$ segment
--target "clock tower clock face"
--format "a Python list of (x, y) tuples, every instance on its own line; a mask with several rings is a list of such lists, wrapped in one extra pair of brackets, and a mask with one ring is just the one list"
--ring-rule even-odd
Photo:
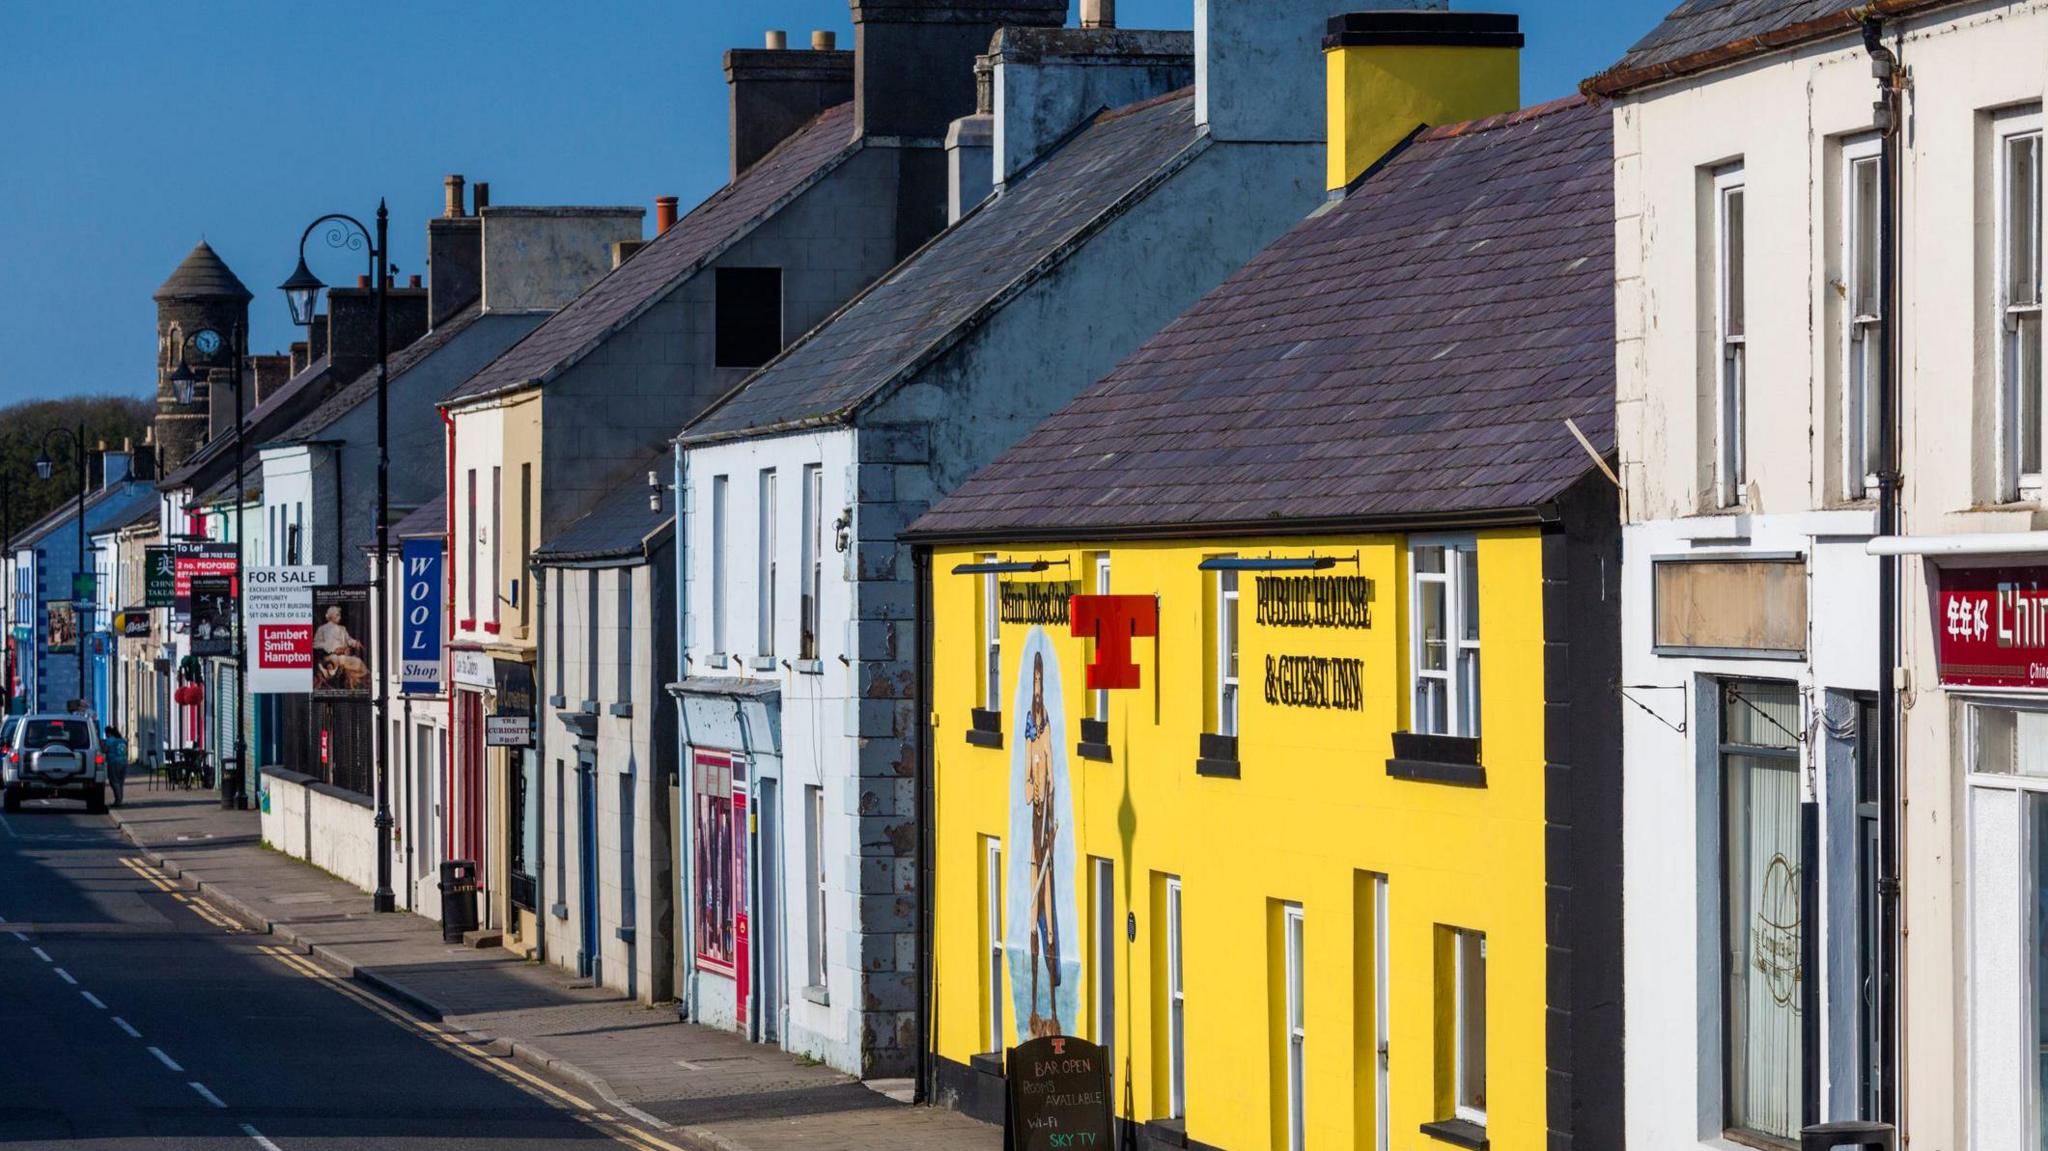
[(195, 348), (203, 355), (211, 357), (220, 349), (222, 341), (220, 335), (212, 329), (204, 329), (195, 334), (193, 341)]

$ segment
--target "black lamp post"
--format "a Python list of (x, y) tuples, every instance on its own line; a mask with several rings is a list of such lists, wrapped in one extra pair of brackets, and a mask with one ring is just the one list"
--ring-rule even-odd
[(380, 199), (374, 231), (349, 215), (333, 213), (315, 219), (302, 233), (296, 270), (282, 285), (294, 323), (303, 327), (312, 324), (323, 282), (309, 270), (305, 260), (306, 241), (325, 224), (328, 246), (362, 251), (366, 244), (377, 319), (378, 373), (377, 382), (378, 508), (376, 517), (377, 561), (370, 566), (376, 641), (369, 645), (371, 672), (375, 679), (375, 816), (378, 885), (373, 897), (373, 911), (394, 912), (395, 898), (391, 883), (391, 835), (393, 822), (389, 804), (389, 735), (387, 678), (386, 673), (387, 608), (383, 558), (388, 551), (388, 367), (387, 278), (389, 273), (387, 235), (388, 211)]
[[(228, 383), (236, 398), (233, 426), (236, 484), (235, 535), (236, 561), (234, 582), (235, 614), (232, 626), (232, 646), (236, 672), (233, 709), (234, 763), (242, 772), (243, 787), (247, 787), (247, 750), (244, 702), (247, 695), (247, 674), (243, 598), (246, 586), (245, 508), (246, 504), (245, 442), (243, 431), (245, 404), (242, 374), (246, 358), (246, 333), (243, 323), (230, 324), (226, 346), (229, 364)], [(179, 366), (169, 378), (179, 405), (192, 404), (200, 377), (191, 370), (188, 358), (181, 353)], [(223, 808), (234, 802), (227, 791), (228, 773), (220, 773)]]
[(59, 427), (49, 429), (44, 436), (41, 449), (34, 462), (39, 479), (47, 481), (53, 476), (54, 466), (48, 448), (53, 437), (60, 437), (70, 442), (75, 459), (78, 486), (77, 503), (77, 557), (73, 575), (72, 598), (74, 602), (73, 639), (78, 661), (79, 698), (82, 703), (90, 701), (90, 686), (86, 646), (83, 638), (84, 622), (77, 614), (78, 583), (77, 576), (84, 567), (86, 559), (85, 506), (87, 492), (84, 430), (81, 424), (75, 432)]
[(4, 630), (4, 642), (7, 646), (4, 678), (5, 698), (0, 704), (0, 714), (11, 714), (15, 695), (15, 664), (18, 654), (12, 649), (15, 621), (14, 553), (11, 534), (11, 485), (6, 475), (0, 473), (0, 556), (8, 560), (9, 584), (0, 595), (0, 630)]

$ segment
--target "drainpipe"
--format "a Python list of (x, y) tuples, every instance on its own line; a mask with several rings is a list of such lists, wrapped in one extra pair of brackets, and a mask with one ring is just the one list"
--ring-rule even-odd
[[(533, 750), (535, 787), (530, 799), (534, 805), (533, 816), (544, 827), (549, 810), (546, 803), (547, 773), (546, 743), (549, 726), (546, 721), (550, 695), (537, 689), (534, 703), (535, 745)], [(547, 899), (547, 851), (549, 836), (541, 834), (533, 858), (528, 861), (534, 877), (534, 913), (536, 921), (536, 961), (546, 963), (548, 954), (547, 943), (551, 913)], [(542, 684), (548, 666), (546, 580), (537, 576), (529, 555), (522, 577), (526, 583), (526, 594), (533, 597), (535, 608), (532, 618), (535, 622), (535, 681)]]
[[(454, 735), (457, 725), (457, 701), (452, 682), (452, 652), (444, 649), (443, 692), (448, 704), (441, 777), (443, 839), (443, 860), (458, 858), (453, 850), (456, 806), (453, 783), (456, 770)], [(446, 444), (444, 455), (446, 470), (444, 512), (444, 605), (448, 610), (450, 639), (454, 623), (455, 586), (453, 528), (456, 502), (455, 487), (456, 432), (452, 416), (444, 406), (437, 409), (445, 428)]]
[[(685, 699), (680, 692), (670, 693), (676, 712), (678, 814), (675, 905), (680, 963), (677, 1011), (679, 1018), (689, 1021), (695, 1013), (696, 1001), (694, 934), (698, 909), (691, 895), (692, 834), (694, 827), (693, 789), (695, 780), (687, 756), (688, 728)], [(688, 679), (689, 650), (687, 642), (688, 598), (688, 540), (687, 457), (680, 443), (673, 446), (673, 473), (675, 484), (676, 539), (674, 644), (678, 655), (676, 674), (679, 680)]]
[[(1877, 750), (1880, 784), (1878, 917), (1880, 948), (1877, 998), (1881, 1023), (1879, 1087), (1880, 1119), (1896, 1128), (1900, 1120), (1899, 1054), (1901, 1029), (1898, 972), (1900, 961), (1900, 807), (1902, 771), (1896, 678), (1900, 602), (1898, 557), (1879, 557), (1879, 725)], [(1880, 324), (1879, 357), (1880, 466), (1877, 535), (1888, 538), (1898, 533), (1900, 481), (1897, 296), (1899, 265), (1896, 220), (1898, 213), (1901, 68), (1896, 55), (1882, 43), (1883, 21), (1873, 16), (1862, 23), (1863, 39), (1879, 89), (1872, 116), (1881, 134), (1880, 171)]]

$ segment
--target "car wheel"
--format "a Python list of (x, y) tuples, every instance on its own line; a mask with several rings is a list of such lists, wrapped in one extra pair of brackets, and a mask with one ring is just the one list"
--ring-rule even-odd
[(107, 811), (106, 792), (104, 785), (93, 785), (85, 795), (86, 811), (91, 814), (103, 814)]

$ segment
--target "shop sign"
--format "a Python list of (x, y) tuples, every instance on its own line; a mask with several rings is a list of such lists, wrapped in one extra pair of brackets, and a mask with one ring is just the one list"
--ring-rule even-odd
[(1359, 659), (1293, 655), (1268, 655), (1265, 660), (1264, 699), (1272, 705), (1357, 711), (1362, 709), (1363, 660)]
[(1938, 674), (1942, 684), (2000, 687), (2048, 687), (2048, 567), (2002, 567), (1992, 568), (1941, 569), (1936, 617)]
[(1048, 626), (1067, 626), (1070, 618), (1070, 603), (1077, 585), (1070, 581), (1001, 581), (998, 587), (998, 615), (1001, 623)]
[(149, 639), (153, 633), (150, 611), (146, 608), (134, 607), (122, 613), (120, 619), (120, 629), (123, 637), (133, 639)]
[(247, 594), (244, 623), (254, 638), (250, 646), (249, 691), (261, 694), (308, 694), (312, 688), (314, 616), (312, 602), (313, 589), (327, 581), (325, 565), (304, 566), (251, 568), (246, 570)]
[(495, 713), (485, 717), (485, 747), (525, 748), (533, 746), (532, 719), (531, 715), (509, 715)]
[(1374, 598), (1374, 583), (1370, 578), (1359, 576), (1259, 576), (1255, 582), (1256, 621), (1262, 626), (1366, 629), (1371, 627), (1371, 605)]
[(1085, 685), (1088, 690), (1137, 689), (1140, 685), (1140, 670), (1130, 657), (1133, 638), (1158, 636), (1158, 599), (1148, 595), (1074, 595), (1070, 605), (1070, 634), (1094, 640), (1094, 660), (1086, 667)]
[(1659, 655), (1799, 658), (1805, 653), (1807, 626), (1807, 583), (1804, 556), (1795, 554), (1653, 558), (1652, 600), (1653, 648)]
[(176, 601), (176, 564), (174, 548), (167, 546), (151, 546), (145, 548), (145, 606), (152, 608), (172, 608)]
[(372, 695), (370, 670), (374, 656), (367, 642), (372, 633), (369, 618), (368, 587), (360, 585), (317, 586), (311, 593), (314, 622), (312, 636), (312, 697), (316, 699), (343, 699), (366, 700)]
[[(694, 952), (699, 967), (739, 979), (747, 964), (744, 943), (745, 838), (744, 834), (746, 799), (743, 769), (737, 757), (723, 752), (694, 749), (692, 757), (692, 833), (697, 864), (692, 870), (695, 876)], [(746, 1003), (743, 988), (737, 1002)]]
[(210, 541), (183, 541), (174, 546), (173, 606), (180, 615), (189, 615), (191, 611), (191, 581), (194, 576), (233, 576), (238, 562), (236, 544)]
[(97, 574), (92, 572), (74, 572), (72, 576), (72, 600), (83, 610), (89, 609), (97, 599)]
[(1005, 1113), (1005, 1146), (1008, 1151), (1108, 1151), (1114, 1140), (1110, 1065), (1106, 1050), (1081, 1038), (1055, 1035), (1035, 1038), (1009, 1050), (1006, 1063), (1007, 1107)]
[(192, 654), (202, 656), (224, 656), (232, 654), (236, 611), (234, 581), (231, 576), (194, 576), (190, 583), (190, 647)]
[(437, 694), (440, 689), (443, 667), (443, 618), (441, 584), (443, 542), (438, 539), (412, 539), (403, 541), (401, 556), (402, 619), (400, 664), (401, 694)]
[(481, 689), (494, 689), (496, 685), (495, 672), (492, 658), (483, 652), (472, 650), (458, 650), (450, 652), (451, 676), (454, 684)]
[(73, 604), (68, 601), (55, 600), (46, 602), (47, 616), (46, 651), (52, 654), (75, 653), (78, 640), (77, 614)]
[(535, 711), (536, 692), (531, 665), (515, 660), (492, 659), (493, 685), (497, 694), (497, 710), (499, 714), (531, 717)]

